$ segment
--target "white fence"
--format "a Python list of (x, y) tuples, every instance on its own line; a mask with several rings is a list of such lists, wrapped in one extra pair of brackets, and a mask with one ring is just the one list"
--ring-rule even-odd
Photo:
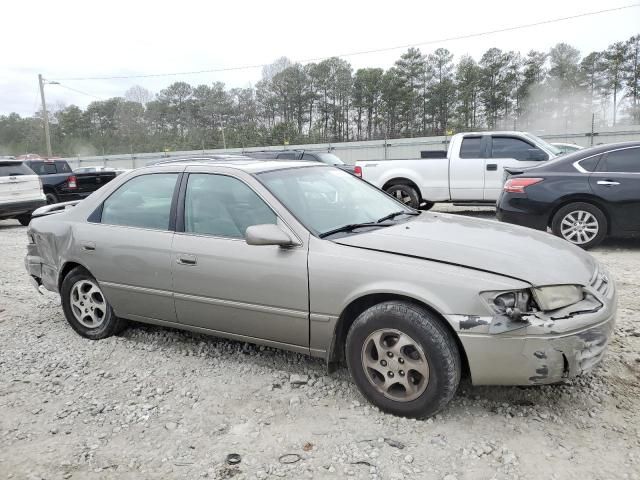
[[(87, 157), (82, 156), (66, 158), (72, 167), (101, 165), (120, 168), (137, 168), (161, 159), (175, 158), (188, 155), (223, 153), (240, 153), (260, 150), (303, 149), (309, 151), (317, 151), (332, 152), (348, 163), (354, 163), (359, 160), (419, 158), (421, 150), (437, 150), (446, 148), (450, 137), (441, 136), (437, 137), (427, 137), (317, 144), (262, 147), (226, 149), (152, 153), (110, 155)], [(550, 142), (574, 143), (586, 147), (597, 144), (636, 140), (640, 140), (640, 125), (632, 125), (592, 133), (544, 133), (538, 135)]]

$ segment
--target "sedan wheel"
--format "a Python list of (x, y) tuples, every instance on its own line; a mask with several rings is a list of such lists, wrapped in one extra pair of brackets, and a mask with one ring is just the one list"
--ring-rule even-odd
[(362, 365), (369, 381), (380, 393), (393, 400), (401, 402), (411, 401), (419, 397), (425, 390), (429, 380), (429, 366), (421, 346), (409, 336), (395, 329), (383, 329), (372, 332), (365, 341), (362, 350)]
[(381, 410), (402, 416), (423, 418), (434, 414), (445, 406), (454, 395), (460, 379), (461, 359), (456, 340), (441, 318), (422, 306), (398, 300), (385, 302), (372, 306), (357, 317), (348, 332), (345, 348), (347, 364), (354, 381), (363, 395)]
[(95, 340), (105, 338), (118, 333), (126, 327), (126, 321), (117, 317), (108, 302), (97, 281), (88, 271), (81, 267), (76, 267), (67, 274), (62, 283), (60, 291), (63, 309), (67, 320), (71, 327), (79, 334), (84, 337)]
[(564, 206), (557, 211), (553, 217), (551, 227), (554, 234), (572, 243), (585, 249), (591, 248), (597, 245), (606, 237), (607, 231), (607, 219), (603, 212), (599, 208), (592, 204), (584, 202), (576, 202)]

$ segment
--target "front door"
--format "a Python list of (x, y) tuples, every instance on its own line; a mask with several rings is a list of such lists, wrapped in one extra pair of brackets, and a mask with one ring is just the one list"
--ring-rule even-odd
[(617, 150), (606, 153), (598, 164), (597, 171), (590, 175), (590, 185), (595, 194), (607, 201), (609, 205), (609, 211), (616, 231), (631, 232), (640, 231), (640, 147), (631, 147)]
[(184, 212), (173, 242), (173, 273), (176, 310), (179, 322), (227, 334), (266, 340), (292, 347), (308, 348), (309, 337), (308, 316), (307, 242), (300, 246), (285, 248), (277, 246), (253, 246), (246, 243), (244, 238), (247, 227), (260, 224), (278, 224), (288, 229), (261, 197), (243, 181), (235, 177), (221, 174), (191, 173), (188, 178), (184, 195)]
[(171, 248), (173, 233), (170, 223), (172, 203), (179, 173), (155, 173), (136, 176), (122, 185), (105, 200), (100, 208), (92, 215), (87, 223), (77, 225), (78, 254), (82, 262), (96, 278), (117, 315), (135, 320), (154, 319), (175, 322), (176, 318), (172, 295), (171, 268)]
[(484, 182), (484, 200), (489, 201), (497, 201), (503, 188), (504, 180), (504, 169), (508, 167), (523, 168), (539, 165), (541, 161), (545, 161), (549, 159), (549, 155), (534, 145), (520, 138), (504, 135), (495, 135), (491, 137), (491, 146), (488, 157), (485, 161)]

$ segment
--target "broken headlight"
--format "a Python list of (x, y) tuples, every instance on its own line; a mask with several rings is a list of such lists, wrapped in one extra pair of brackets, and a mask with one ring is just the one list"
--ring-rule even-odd
[(515, 320), (520, 320), (523, 313), (529, 312), (534, 310), (531, 293), (529, 290), (516, 290), (512, 291), (498, 291), (482, 292), (481, 296), (494, 313), (501, 315), (506, 315)]
[(584, 298), (584, 293), (582, 287), (577, 285), (554, 285), (556, 286), (538, 287), (532, 289), (536, 302), (543, 311), (555, 310), (564, 307), (574, 304), (580, 301)]

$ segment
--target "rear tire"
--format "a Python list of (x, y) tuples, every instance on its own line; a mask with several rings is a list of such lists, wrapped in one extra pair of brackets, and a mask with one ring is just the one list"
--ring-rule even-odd
[(17, 215), (16, 220), (18, 220), (20, 224), (24, 226), (28, 226), (30, 222), (31, 218), (31, 214), (24, 214), (19, 216), (18, 217)]
[(76, 267), (67, 274), (62, 283), (60, 294), (66, 319), (73, 329), (80, 335), (88, 339), (97, 340), (109, 337), (122, 331), (126, 326), (126, 320), (116, 317), (97, 281), (88, 271), (81, 267)]
[(46, 203), (49, 205), (52, 204), (59, 203), (59, 201), (56, 195), (52, 193), (46, 193), (45, 195), (46, 199)]
[(424, 201), (420, 207), (420, 210), (429, 211), (435, 204), (432, 202), (425, 201), (425, 203)]
[(594, 247), (601, 243), (607, 235), (608, 227), (607, 219), (602, 210), (594, 205), (586, 202), (576, 202), (564, 206), (557, 211), (552, 220), (551, 228), (554, 234), (586, 250)]
[(461, 359), (455, 338), (436, 315), (423, 307), (403, 301), (390, 301), (373, 306), (361, 314), (351, 326), (346, 341), (346, 357), (349, 370), (361, 393), (370, 401), (382, 410), (396, 415), (419, 418), (431, 416), (443, 408), (453, 397), (459, 384), (461, 373)]
[(420, 196), (416, 189), (409, 185), (405, 184), (394, 184), (386, 188), (386, 192), (402, 203), (415, 209), (419, 208), (421, 201)]

